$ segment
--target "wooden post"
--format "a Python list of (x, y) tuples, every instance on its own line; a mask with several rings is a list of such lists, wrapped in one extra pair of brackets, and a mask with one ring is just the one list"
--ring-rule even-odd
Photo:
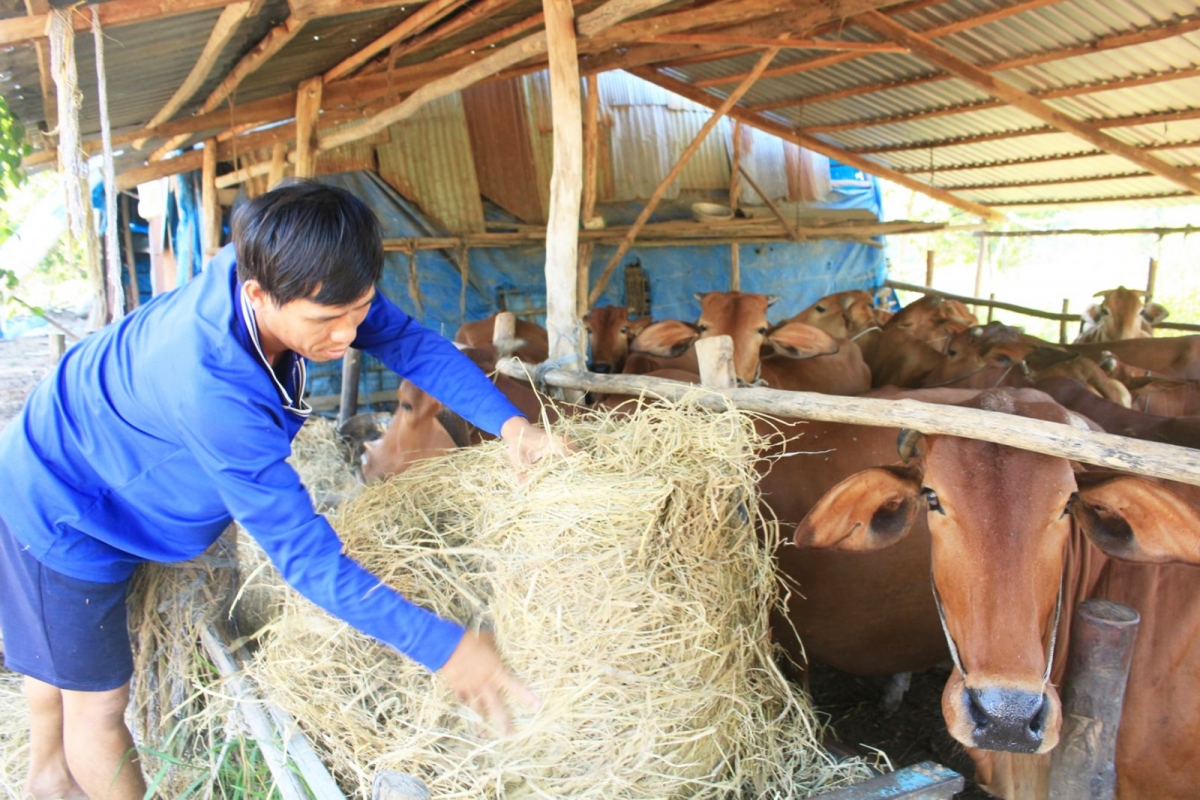
[(740, 291), (740, 253), (738, 244), (735, 242), (730, 244), (731, 256), (731, 291)]
[(1048, 796), (1060, 800), (1110, 800), (1114, 797), (1116, 776), (1114, 765), (1116, 742), (1121, 716), (1124, 696), (1140, 620), (1139, 614), (1132, 608), (1109, 601), (1093, 599), (1082, 603), (1076, 612), (1071, 630), (1070, 650), (1062, 698), (1062, 726), (1059, 743), (1051, 754)]
[(133, 248), (131, 225), (131, 211), (128, 196), (122, 193), (120, 197), (121, 217), (126, 221), (122, 232), (125, 255), (125, 263), (129, 278), (126, 302), (128, 310), (132, 310), (138, 306), (140, 301), (135, 254)]
[[(580, 222), (586, 227), (595, 214), (598, 174), (598, 113), (599, 99), (598, 76), (592, 73), (586, 77), (587, 95), (584, 119), (584, 181)], [(595, 244), (589, 241), (579, 245), (578, 273), (576, 282), (577, 316), (581, 318), (588, 313), (588, 290), (590, 286), (590, 267), (594, 252)]]
[(209, 139), (204, 142), (203, 155), (201, 192), (202, 196), (203, 244), (205, 258), (211, 258), (221, 247), (221, 212), (216, 185), (217, 143), (216, 139)]
[(738, 385), (733, 362), (733, 340), (728, 334), (714, 337), (698, 339), (695, 343), (696, 352), (702, 384), (707, 388), (720, 389), (733, 389)]
[(664, 179), (654, 191), (636, 220), (618, 246), (617, 250), (607, 264), (589, 297), (589, 306), (594, 304), (602, 293), (617, 266), (628, 251), (638, 233), (646, 223), (669, 186), (674, 182), (712, 129), (749, 89), (778, 53), (780, 48), (776, 47), (766, 51), (749, 74), (715, 111), (708, 121), (704, 124)]
[(926, 271), (926, 278), (925, 285), (931, 288), (933, 287), (935, 268), (935, 250), (927, 250)]
[(1158, 268), (1158, 260), (1155, 258), (1149, 258), (1149, 264), (1146, 293), (1146, 302), (1152, 299), (1155, 291)]
[(991, 304), (995, 302), (995, 293), (990, 293), (989, 298), (989, 303), (987, 315), (987, 323), (991, 323), (994, 318), (995, 307)]
[(317, 143), (316, 137), (323, 90), (322, 76), (316, 76), (299, 83), (296, 105), (296, 161), (295, 174), (297, 178), (313, 178), (316, 173)]
[[(983, 237), (979, 237), (975, 279), (974, 296), (978, 297), (982, 296), (982, 290), (984, 267), (986, 259), (987, 245), (987, 239)], [(979, 309), (977, 305), (973, 311), (977, 318), (979, 314)]]
[(516, 315), (512, 312), (505, 311), (497, 314), (494, 319), (493, 338), (493, 345), (499, 349), (516, 338), (516, 324), (517, 320)]
[(65, 351), (65, 335), (61, 333), (57, 333), (51, 332), (48, 337), (49, 353), (51, 365), (57, 365), (61, 359)]
[(543, 0), (549, 58), (553, 131), (553, 165), (549, 218), (547, 226), (545, 267), (547, 300), (546, 326), (549, 339), (549, 356), (551, 360), (574, 355), (577, 360), (572, 368), (578, 370), (584, 367), (584, 342), (578, 308), (578, 282), (579, 264), (578, 239), (583, 173), (582, 109), (573, 10), (570, 0)]
[(285, 176), (286, 172), (288, 148), (286, 142), (278, 142), (273, 145), (268, 181), (268, 190), (274, 189), (281, 183)]
[(339, 430), (343, 424), (357, 413), (361, 367), (361, 351), (351, 347), (344, 354), (342, 364), (342, 375), (341, 394), (338, 418), (337, 422)]
[[(736, 120), (733, 125), (732, 134), (731, 175), (729, 193), (729, 208), (736, 213), (742, 189), (741, 182), (741, 120)], [(740, 253), (737, 242), (733, 242), (730, 246), (731, 258), (731, 291), (740, 291)]]
[[(1060, 343), (1064, 344), (1068, 343), (1068, 320), (1064, 318), (1060, 320)], [(1062, 311), (1063, 315), (1069, 314), (1069, 298), (1064, 298), (1062, 305)]]

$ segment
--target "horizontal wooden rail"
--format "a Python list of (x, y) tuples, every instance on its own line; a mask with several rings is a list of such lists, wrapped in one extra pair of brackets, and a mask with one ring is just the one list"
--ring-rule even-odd
[(1161, 236), (1172, 234), (1177, 234), (1189, 235), (1195, 233), (1200, 233), (1200, 227), (1189, 226), (1180, 227), (1136, 228), (1102, 229), (1028, 230), (1024, 231), (981, 231), (974, 235), (986, 238), (1018, 238), (1048, 236), (1085, 235), (1092, 236), (1117, 235), (1135, 235), (1139, 234)]
[[(886, 280), (885, 285), (895, 289), (939, 296), (948, 299), (959, 301), (965, 304), (1006, 310), (1029, 316), (1064, 322), (1080, 322), (1083, 318), (1078, 314), (1062, 313), (1029, 308), (1010, 303), (949, 293), (926, 286), (891, 280)], [(1200, 332), (1200, 324), (1163, 322), (1154, 325), (1154, 329), (1161, 329)]]
[[(976, 409), (926, 403), (909, 399), (893, 400), (777, 390), (765, 388), (709, 389), (676, 381), (634, 375), (602, 375), (550, 368), (538, 378), (553, 387), (608, 394), (651, 395), (677, 401), (685, 398), (705, 408), (722, 409), (730, 402), (742, 410), (786, 417), (874, 426), (907, 428), (930, 434), (950, 435), (992, 442), (1050, 455), (1164, 479), (1200, 485), (1200, 450), (1084, 430), (1060, 424)], [(512, 378), (529, 379), (531, 368), (512, 359), (503, 359), (497, 369)]]

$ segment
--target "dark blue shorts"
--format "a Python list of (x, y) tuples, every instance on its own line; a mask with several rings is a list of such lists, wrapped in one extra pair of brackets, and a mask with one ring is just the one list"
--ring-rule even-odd
[(132, 675), (132, 654), (127, 626), (126, 599), (130, 581), (104, 583), (81, 580), (58, 573), (35, 560), (0, 520), (0, 626), (3, 630), (5, 665), (11, 671), (29, 676), (62, 689), (81, 691), (107, 691), (124, 685)]

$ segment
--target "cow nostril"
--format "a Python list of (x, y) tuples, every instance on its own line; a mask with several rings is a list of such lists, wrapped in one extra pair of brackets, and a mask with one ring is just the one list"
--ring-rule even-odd
[(1048, 715), (1048, 704), (1046, 696), (1043, 694), (1038, 708), (1036, 713), (1031, 720), (1029, 726), (1029, 730), (1033, 738), (1040, 740), (1045, 726), (1046, 719)]
[(981, 702), (976, 691), (969, 688), (965, 690), (966, 698), (966, 707), (973, 723), (979, 729), (985, 728), (990, 722), (990, 717)]

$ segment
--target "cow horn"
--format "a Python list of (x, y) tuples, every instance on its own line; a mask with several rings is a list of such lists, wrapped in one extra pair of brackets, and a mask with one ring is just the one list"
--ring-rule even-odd
[(848, 310), (853, 303), (855, 299), (853, 295), (844, 295), (840, 300), (840, 306), (843, 311)]
[(918, 444), (925, 434), (913, 429), (902, 429), (898, 437), (897, 445), (900, 456), (905, 463), (908, 463), (921, 455)]
[(1113, 290), (1103, 290), (1094, 294), (1093, 297), (1105, 297)]
[(703, 302), (703, 299), (706, 293), (702, 292), (694, 292), (694, 296), (697, 301)]
[(781, 299), (781, 295), (767, 295), (767, 306), (769, 307)]

